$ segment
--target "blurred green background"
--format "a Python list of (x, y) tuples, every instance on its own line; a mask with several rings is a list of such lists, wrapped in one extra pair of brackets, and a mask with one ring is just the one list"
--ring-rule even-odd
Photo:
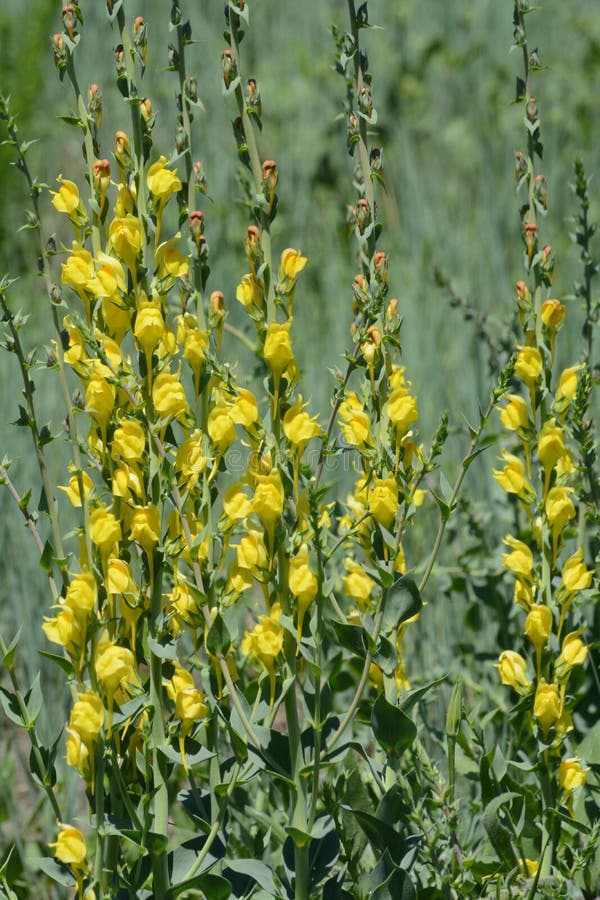
[[(378, 203), (384, 230), (380, 246), (390, 254), (390, 296), (398, 296), (404, 317), (402, 354), (419, 401), (421, 435), (428, 440), (445, 408), (456, 436), (444, 472), (451, 480), (466, 443), (464, 417), (474, 418), (492, 388), (487, 352), (478, 335), (435, 284), (432, 270), (439, 265), (477, 312), (486, 314), (496, 335), (505, 335), (513, 303), (513, 284), (523, 273), (517, 199), (513, 176), (514, 153), (524, 142), (522, 109), (512, 104), (521, 57), (511, 52), (513, 0), (449, 3), (445, 0), (369, 0), (369, 22), (379, 27), (364, 32), (379, 119), (373, 139), (383, 148), (387, 193), (379, 192)], [(288, 246), (299, 247), (310, 260), (297, 290), (295, 309), (298, 356), (305, 373), (304, 395), (327, 411), (332, 381), (327, 369), (337, 364), (348, 342), (355, 249), (345, 230), (345, 205), (355, 202), (343, 117), (344, 82), (333, 70), (332, 22), (346, 30), (345, 2), (253, 0), (250, 31), (242, 46), (244, 77), (257, 77), (262, 95), (264, 128), (258, 140), (262, 158), (275, 158), (279, 169), (279, 212), (273, 229), (276, 252)], [(552, 3), (528, 18), (529, 41), (549, 68), (534, 78), (540, 109), (550, 212), (541, 235), (557, 252), (555, 296), (567, 298), (582, 270), (569, 233), (576, 206), (570, 187), (575, 156), (580, 155), (592, 180), (592, 220), (598, 216), (596, 190), (600, 148), (600, 17), (595, 0), (572, 0), (567, 4)], [(242, 247), (247, 217), (239, 199), (237, 155), (231, 129), (235, 102), (222, 96), (223, 2), (181, 2), (191, 19), (195, 44), (189, 48), (188, 71), (196, 74), (204, 112), (198, 110), (193, 123), (194, 156), (203, 160), (211, 199), (204, 202), (211, 269), (210, 290), (223, 289), (231, 323), (242, 327), (245, 315), (235, 300), (235, 287), (246, 268)], [(73, 110), (70, 87), (59, 83), (52, 59), (50, 34), (61, 29), (60, 4), (41, 0), (4, 0), (0, 7), (0, 92), (11, 95), (22, 138), (40, 140), (30, 151), (31, 169), (52, 188), (59, 173), (80, 181), (80, 135), (57, 119)], [(22, 664), (30, 678), (39, 667), (40, 618), (48, 603), (44, 579), (22, 523), (4, 492), (0, 493), (0, 624), (7, 637), (24, 621)], [(11, 149), (0, 146), (0, 271), (20, 279), (10, 293), (11, 304), (32, 315), (25, 335), (29, 346), (48, 344), (52, 333), (31, 235), (17, 230), (24, 220), (25, 183), (10, 165)], [(85, 23), (76, 63), (82, 89), (98, 82), (105, 99), (100, 155), (110, 157), (115, 130), (129, 130), (128, 108), (114, 87), (112, 49), (119, 40), (109, 27), (103, 2), (82, 0)], [(143, 82), (157, 114), (153, 153), (169, 155), (174, 139), (176, 75), (166, 71), (170, 3), (164, 0), (127, 1), (128, 16), (144, 15), (149, 27), (148, 68)], [(19, 373), (12, 356), (0, 355), (0, 452), (16, 459), (10, 471), (21, 491), (37, 481), (27, 436), (7, 423), (17, 418)], [(453, 640), (447, 640), (447, 660), (440, 657), (439, 629), (448, 626), (447, 609), (428, 611), (419, 653), (440, 672), (452, 660)], [(580, 356), (581, 313), (574, 302), (560, 340), (560, 358), (572, 365)], [(492, 450), (469, 475), (469, 494), (483, 504), (494, 494)], [(49, 379), (36, 378), (42, 415), (60, 428), (60, 413)], [(69, 231), (44, 198), (45, 230), (70, 243)], [(0, 773), (4, 814), (11, 799), (11, 771)], [(56, 484), (66, 481), (59, 448), (54, 458)], [(51, 677), (46, 678), (49, 706), (60, 700)], [(224, 346), (233, 359), (241, 356), (237, 343)], [(499, 554), (491, 522), (490, 552)]]

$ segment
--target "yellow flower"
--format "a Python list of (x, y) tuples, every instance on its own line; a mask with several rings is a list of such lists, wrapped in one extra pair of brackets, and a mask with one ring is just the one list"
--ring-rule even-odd
[(179, 377), (168, 372), (160, 372), (153, 381), (152, 396), (155, 409), (161, 419), (169, 419), (178, 418), (188, 413), (189, 409), (183, 386)]
[(533, 554), (529, 547), (524, 543), (516, 539), (509, 535), (504, 538), (504, 543), (511, 547), (511, 552), (503, 555), (502, 560), (503, 566), (513, 572), (517, 577), (526, 581), (531, 580), (533, 565)]
[(397, 433), (397, 437), (402, 437), (409, 429), (412, 424), (417, 421), (419, 417), (416, 399), (410, 395), (405, 387), (400, 387), (392, 391), (386, 403), (386, 407), (389, 418)]
[(72, 658), (77, 657), (81, 649), (82, 642), (85, 638), (85, 631), (82, 632), (81, 622), (70, 607), (61, 606), (60, 610), (54, 618), (44, 617), (42, 628), (48, 640), (62, 646)]
[(348, 392), (344, 400), (340, 405), (338, 415), (339, 415), (341, 431), (345, 440), (348, 444), (354, 445), (362, 447), (371, 441), (370, 422), (368, 414), (364, 412), (364, 409), (355, 392)]
[(201, 474), (206, 470), (208, 463), (208, 458), (205, 454), (203, 447), (202, 437), (202, 433), (199, 429), (195, 429), (190, 435), (178, 448), (175, 461), (175, 470), (180, 473), (187, 486), (191, 488), (196, 484)]
[(256, 315), (264, 306), (264, 283), (253, 274), (246, 274), (242, 278), (236, 289), (236, 298), (244, 307), (250, 315)]
[(587, 775), (589, 768), (582, 767), (580, 761), (577, 757), (570, 757), (561, 762), (559, 768), (559, 785), (561, 789), (565, 794), (569, 794), (585, 784)]
[(107, 425), (115, 403), (116, 395), (116, 390), (114, 385), (102, 377), (94, 377), (89, 382), (86, 389), (86, 409), (90, 415), (100, 426), (104, 430)]
[(84, 215), (84, 210), (81, 203), (79, 191), (75, 183), (65, 179), (60, 174), (57, 179), (61, 186), (57, 192), (51, 191), (52, 199), (52, 204), (58, 212), (66, 213), (72, 219), (77, 219), (80, 215)]
[(252, 509), (259, 517), (267, 529), (272, 529), (283, 510), (284, 500), (284, 489), (278, 469), (274, 469), (267, 475), (257, 475), (256, 484), (252, 504)]
[(547, 641), (552, 629), (553, 620), (552, 613), (549, 607), (538, 604), (533, 604), (530, 608), (526, 620), (524, 633), (534, 645), (538, 651), (544, 647)]
[(206, 360), (206, 352), (209, 347), (209, 336), (207, 331), (196, 328), (187, 330), (185, 337), (183, 358), (189, 363), (197, 379)]
[(322, 435), (322, 430), (317, 421), (317, 416), (312, 418), (304, 410), (305, 404), (303, 404), (301, 395), (297, 401), (288, 409), (284, 416), (283, 423), (284, 434), (290, 442), (298, 451), (301, 456), (306, 445), (311, 439)]
[(539, 866), (539, 862), (528, 858), (522, 858), (519, 863), (521, 874), (525, 877), (534, 878), (538, 872)]
[(294, 358), (290, 337), (291, 319), (282, 325), (275, 322), (270, 323), (267, 330), (264, 346), (264, 357), (271, 369), (274, 379), (278, 380), (285, 371)]
[(107, 591), (111, 594), (132, 594), (136, 592), (136, 587), (132, 577), (130, 568), (127, 562), (117, 557), (111, 557), (108, 562), (107, 571)]
[(566, 487), (552, 487), (548, 493), (545, 505), (545, 512), (555, 534), (560, 533), (568, 521), (576, 516), (576, 511), (573, 503), (569, 495), (573, 491)]
[(164, 203), (173, 194), (182, 190), (182, 184), (175, 171), (166, 168), (166, 158), (162, 155), (160, 159), (149, 167), (146, 177), (146, 182), (149, 189), (155, 198)]
[(66, 758), (68, 765), (76, 769), (79, 773), (86, 781), (90, 781), (91, 765), (89, 750), (79, 734), (76, 732), (71, 732), (66, 741)]
[(213, 444), (221, 455), (236, 438), (236, 434), (233, 420), (230, 412), (230, 408), (226, 406), (216, 406), (209, 413), (207, 424), (207, 430)]
[(368, 488), (367, 497), (367, 503), (368, 509), (378, 523), (384, 527), (389, 529), (393, 522), (399, 505), (398, 500), (398, 484), (394, 477), (386, 478), (374, 478), (372, 485)]
[(134, 335), (138, 344), (142, 349), (146, 355), (150, 355), (163, 337), (165, 333), (165, 323), (159, 304), (149, 303), (138, 310), (135, 322)]
[(113, 219), (109, 227), (108, 249), (113, 249), (119, 258), (124, 261), (135, 279), (137, 272), (137, 259), (143, 245), (143, 230), (141, 220), (131, 214), (127, 214)]
[(537, 449), (539, 458), (545, 470), (552, 469), (556, 464), (567, 452), (564, 442), (563, 436), (564, 432), (563, 428), (557, 425), (554, 419), (549, 419), (543, 426), (540, 432)]
[(499, 672), (501, 683), (510, 686), (521, 695), (527, 695), (531, 688), (531, 683), (527, 675), (527, 664), (524, 658), (518, 653), (514, 651), (503, 651), (500, 655), (499, 660), (496, 666)]
[(375, 581), (365, 572), (363, 567), (353, 560), (349, 558), (343, 562), (349, 574), (344, 579), (344, 590), (352, 599), (356, 600), (363, 611), (366, 610), (372, 592), (376, 585)]
[(119, 457), (130, 463), (139, 461), (143, 459), (145, 454), (146, 436), (146, 432), (141, 423), (134, 419), (123, 419), (115, 430), (111, 444), (111, 458), (116, 459)]
[(577, 390), (578, 378), (578, 372), (581, 368), (581, 364), (563, 370), (560, 376), (555, 396), (555, 406), (562, 412), (574, 398)]
[(259, 659), (266, 669), (269, 675), (271, 692), (270, 693), (270, 705), (273, 705), (275, 694), (275, 674), (274, 661), (281, 652), (283, 645), (283, 628), (279, 622), (281, 611), (280, 603), (275, 603), (272, 608), (270, 615), (259, 616), (260, 621), (253, 630), (245, 633), (241, 646), (241, 652)]
[(96, 255), (96, 260), (97, 268), (95, 278), (91, 289), (93, 294), (100, 298), (110, 298), (114, 300), (120, 300), (120, 292), (126, 293), (127, 289), (127, 284), (124, 270), (120, 261), (114, 257), (100, 251)]
[(530, 388), (533, 387), (539, 378), (542, 371), (542, 358), (539, 350), (534, 347), (520, 347), (515, 366), (515, 375), (525, 382)]
[(189, 258), (183, 255), (176, 245), (177, 241), (182, 237), (179, 231), (174, 237), (167, 241), (160, 244), (155, 251), (155, 260), (157, 269), (158, 279), (165, 280), (169, 286), (175, 278), (186, 278), (189, 273)]
[(581, 631), (576, 631), (568, 634), (564, 639), (562, 645), (561, 652), (555, 663), (555, 671), (560, 681), (567, 680), (572, 669), (576, 666), (583, 665), (587, 659), (588, 651), (588, 647), (580, 638)]
[(307, 263), (307, 258), (301, 255), (301, 251), (290, 248), (286, 248), (281, 254), (279, 274), (279, 281), (285, 285), (284, 290), (289, 286), (284, 284), (288, 282), (294, 283), (299, 273), (303, 270)]
[(513, 602), (518, 604), (527, 612), (533, 602), (533, 590), (531, 585), (517, 580), (515, 583)]
[(250, 530), (246, 535), (241, 538), (240, 544), (234, 547), (237, 551), (237, 565), (239, 569), (247, 569), (254, 573), (258, 570), (267, 568), (268, 564), (268, 556), (262, 533), (256, 530)]
[(503, 426), (508, 430), (523, 432), (529, 427), (529, 413), (526, 401), (518, 395), (508, 395), (508, 402), (506, 406), (500, 410), (500, 419)]
[(81, 472), (80, 477), (75, 473), (70, 479), (68, 486), (59, 486), (59, 489), (64, 491), (72, 506), (78, 508), (82, 506), (80, 487), (80, 478), (83, 486), (84, 499), (87, 501), (94, 486), (92, 479), (87, 472)]
[(229, 408), (229, 413), (234, 423), (239, 424), (248, 429), (257, 422), (259, 417), (257, 400), (252, 392), (247, 389), (239, 389), (238, 394), (234, 401)]
[(97, 584), (93, 574), (90, 572), (82, 572), (73, 577), (67, 589), (64, 603), (66, 607), (70, 608), (76, 616), (80, 619), (86, 620), (93, 610), (97, 600)]
[(234, 483), (224, 492), (223, 499), (223, 511), (226, 517), (232, 522), (240, 521), (249, 516), (253, 509), (252, 501), (243, 491), (240, 483)]
[(105, 711), (101, 698), (97, 694), (90, 692), (79, 693), (71, 711), (68, 728), (70, 732), (76, 732), (89, 749), (97, 739), (104, 723)]
[(587, 589), (591, 584), (594, 573), (594, 571), (587, 569), (583, 560), (584, 555), (583, 550), (580, 548), (564, 562), (562, 573), (562, 586), (568, 594)]
[(121, 525), (112, 512), (106, 507), (101, 506), (95, 509), (91, 514), (89, 518), (88, 527), (89, 534), (93, 543), (98, 546), (102, 554), (108, 553), (116, 543), (122, 539)]
[(72, 243), (72, 254), (61, 266), (61, 279), (63, 284), (72, 286), (77, 292), (89, 291), (95, 275), (94, 259), (88, 251), (75, 242)]
[(113, 702), (116, 694), (121, 691), (127, 694), (131, 692), (131, 686), (139, 683), (135, 665), (135, 658), (132, 651), (113, 642), (104, 640), (100, 642), (96, 650), (95, 663), (95, 670), (96, 676), (106, 692), (109, 710), (109, 729)]
[(532, 499), (534, 495), (534, 491), (525, 474), (525, 464), (521, 459), (503, 450), (501, 459), (506, 463), (502, 470), (493, 470), (493, 476), (500, 486), (508, 493), (513, 493), (523, 500), (528, 501)]
[(542, 677), (538, 682), (534, 702), (533, 713), (539, 724), (542, 730), (545, 734), (551, 726), (555, 724), (559, 718), (561, 713), (561, 705), (558, 686), (553, 683), (548, 685)]
[(55, 857), (61, 862), (74, 868), (82, 868), (84, 864), (87, 853), (87, 847), (85, 838), (82, 832), (73, 826), (63, 824), (58, 835), (57, 841), (49, 844), (49, 846), (55, 848)]
[(160, 513), (158, 508), (152, 504), (144, 506), (138, 506), (134, 508), (130, 523), (130, 527), (129, 540), (137, 542), (145, 550), (147, 554), (150, 554), (160, 539)]
[(566, 308), (558, 299), (548, 299), (543, 304), (541, 310), (541, 316), (543, 324), (548, 328), (558, 329), (564, 320), (566, 313)]
[(309, 548), (305, 542), (300, 548), (296, 556), (291, 559), (289, 569), (289, 585), (290, 591), (297, 601), (298, 611), (297, 640), (299, 643), (302, 637), (303, 622), (305, 614), (318, 592), (318, 582), (316, 577), (309, 567)]

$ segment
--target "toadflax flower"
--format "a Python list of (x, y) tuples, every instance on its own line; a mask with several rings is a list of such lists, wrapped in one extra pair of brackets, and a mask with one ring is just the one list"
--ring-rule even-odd
[(260, 660), (268, 672), (270, 684), (270, 704), (271, 708), (274, 702), (276, 685), (275, 660), (282, 650), (283, 646), (283, 629), (279, 621), (281, 613), (280, 603), (275, 603), (269, 615), (260, 616), (260, 622), (250, 631), (246, 632), (242, 642), (241, 649), (242, 653), (249, 655)]

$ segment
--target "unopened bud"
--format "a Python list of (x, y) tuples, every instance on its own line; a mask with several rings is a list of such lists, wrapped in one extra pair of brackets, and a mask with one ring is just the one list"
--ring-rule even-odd
[(77, 20), (75, 7), (71, 4), (69, 4), (62, 7), (62, 19), (64, 27), (71, 40), (74, 40), (76, 24)]
[(133, 26), (133, 33), (135, 34), (143, 27), (144, 23), (144, 18), (141, 16), (137, 16), (134, 21)]
[(222, 68), (225, 87), (228, 88), (231, 83), (236, 77), (237, 73), (235, 62), (231, 50), (227, 49), (222, 54)]
[(244, 244), (245, 250), (249, 265), (253, 274), (256, 274), (256, 271), (262, 261), (262, 252), (260, 232), (259, 228), (254, 225), (249, 225), (247, 231), (247, 237)]
[(515, 151), (515, 181), (518, 185), (526, 174), (527, 174), (528, 166), (527, 160), (524, 153), (521, 151)]
[(185, 79), (184, 86), (184, 92), (186, 97), (189, 101), (196, 104), (198, 100), (197, 81), (196, 76), (190, 75)]
[(122, 66), (124, 59), (124, 49), (122, 44), (118, 44), (114, 49), (115, 60), (116, 60), (118, 66)]
[(275, 196), (275, 188), (277, 183), (278, 175), (276, 164), (273, 160), (267, 160), (262, 164), (263, 182), (265, 190), (265, 195), (269, 205), (269, 212), (271, 212), (273, 208)]
[(102, 94), (98, 85), (94, 83), (90, 86), (88, 94), (88, 101), (89, 111), (95, 120), (96, 129), (99, 129), (102, 121), (103, 103)]
[(224, 295), (222, 291), (216, 290), (211, 293), (209, 303), (210, 316), (216, 320), (224, 318), (225, 312)]
[(387, 280), (387, 275), (388, 259), (387, 254), (383, 251), (377, 251), (374, 256), (375, 275), (380, 284), (385, 285)]
[(368, 202), (365, 198), (360, 198), (357, 203), (357, 224), (359, 230), (362, 234), (371, 222), (371, 214)]
[(361, 111), (369, 118), (372, 114), (373, 108), (371, 87), (364, 85), (360, 89), (358, 97), (358, 104)]
[(399, 302), (397, 298), (392, 298), (389, 302), (386, 311), (386, 318), (389, 323), (397, 316)]
[(538, 228), (536, 224), (528, 221), (524, 226), (524, 237), (526, 246), (528, 262), (531, 264), (532, 259), (537, 247), (537, 238)]
[(536, 201), (543, 210), (547, 210), (547, 190), (546, 179), (543, 174), (540, 174), (535, 177), (534, 184), (534, 197)]
[(190, 211), (189, 222), (190, 230), (197, 249), (199, 252), (202, 237), (204, 233), (204, 215), (202, 211), (198, 210)]
[(193, 177), (195, 189), (205, 193), (207, 189), (207, 182), (203, 167), (203, 163), (198, 160), (193, 163)]
[(257, 115), (259, 119), (262, 113), (262, 105), (259, 88), (256, 79), (250, 78), (247, 83), (247, 88), (246, 101), (248, 108)]
[(115, 148), (114, 152), (117, 160), (121, 166), (126, 167), (129, 165), (131, 148), (129, 139), (126, 133), (122, 131), (117, 131), (115, 135)]
[(52, 36), (52, 46), (54, 60), (56, 67), (63, 72), (66, 64), (66, 55), (64, 45), (63, 33), (57, 33)]
[(532, 124), (536, 122), (538, 118), (538, 112), (536, 98), (531, 96), (527, 104), (527, 117)]
[(144, 97), (140, 102), (140, 112), (143, 120), (147, 124), (152, 117), (152, 105), (151, 101), (149, 97)]

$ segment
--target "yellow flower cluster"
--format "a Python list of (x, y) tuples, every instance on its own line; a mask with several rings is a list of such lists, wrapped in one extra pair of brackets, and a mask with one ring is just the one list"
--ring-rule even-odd
[[(524, 526), (518, 537), (507, 535), (504, 540), (508, 550), (503, 556), (502, 564), (515, 578), (514, 600), (525, 612), (524, 635), (532, 646), (534, 657), (533, 674), (524, 655), (514, 650), (502, 651), (497, 665), (501, 682), (530, 700), (532, 716), (544, 740), (550, 742), (556, 754), (572, 727), (567, 692), (568, 681), (574, 668), (585, 664), (588, 649), (581, 637), (582, 627), (563, 636), (566, 615), (577, 593), (590, 587), (593, 572), (585, 566), (583, 547), (560, 561), (569, 538), (567, 527), (577, 514), (573, 477), (574, 467), (568, 445), (566, 422), (576, 390), (578, 365), (565, 370), (558, 376), (558, 385), (553, 391), (551, 366), (554, 360), (554, 339), (565, 315), (565, 308), (557, 300), (549, 299), (537, 311), (531, 306), (531, 293), (517, 286), (522, 322), (527, 314), (533, 324), (539, 316), (541, 327), (536, 331), (533, 325), (527, 330), (528, 344), (518, 348), (514, 373), (527, 390), (526, 398), (518, 394), (509, 394), (500, 412), (501, 424), (518, 441), (514, 451), (502, 450), (503, 468), (494, 470), (494, 477), (503, 490), (517, 499), (524, 518)], [(585, 782), (585, 771), (576, 759), (561, 762), (557, 781), (572, 813), (572, 790)], [(557, 589), (558, 572), (562, 578)]]

